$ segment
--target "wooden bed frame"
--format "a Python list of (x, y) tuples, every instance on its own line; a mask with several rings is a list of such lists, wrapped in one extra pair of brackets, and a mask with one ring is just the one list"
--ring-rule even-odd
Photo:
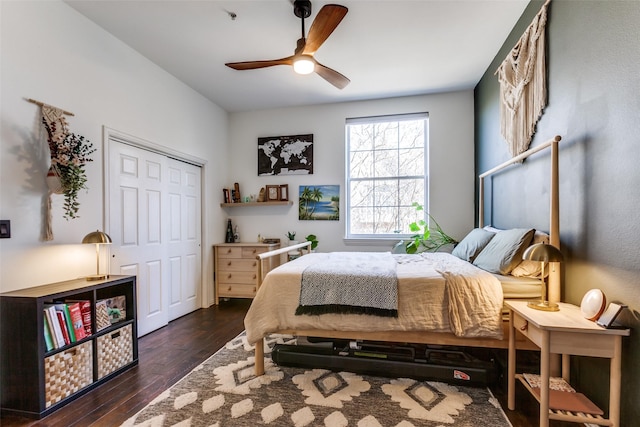
[[(504, 339), (500, 340), (493, 338), (470, 338), (458, 337), (451, 333), (420, 331), (368, 331), (304, 330), (279, 330), (274, 333), (302, 336), (357, 340), (396, 342), (408, 343), (508, 349), (509, 323), (507, 319), (503, 324)], [(550, 243), (559, 248), (559, 186), (558, 163), (558, 144), (562, 137), (556, 135), (554, 138), (519, 155), (495, 167), (479, 176), (479, 227), (484, 227), (484, 178), (500, 171), (513, 164), (517, 163), (542, 150), (551, 147), (550, 206), (550, 227), (549, 231)], [(260, 284), (264, 278), (263, 271), (263, 262), (273, 256), (279, 256), (294, 249), (298, 249), (310, 251), (311, 242), (305, 242), (299, 244), (264, 253), (258, 255), (258, 280)], [(560, 268), (555, 268), (549, 273), (548, 294), (549, 301), (558, 302), (561, 294), (560, 277)], [(255, 344), (255, 372), (258, 376), (264, 374), (264, 339)], [(516, 345), (517, 349), (538, 350), (536, 346), (521, 336)]]

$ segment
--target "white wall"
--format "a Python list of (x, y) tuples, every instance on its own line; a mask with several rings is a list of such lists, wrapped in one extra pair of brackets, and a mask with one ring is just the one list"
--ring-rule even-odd
[[(230, 114), (229, 175), (225, 187), (238, 181), (242, 195), (256, 193), (266, 185), (289, 184), (289, 199), (295, 201), (292, 207), (248, 207), (226, 208), (225, 212), (239, 228), (242, 241), (256, 241), (258, 234), (264, 237), (277, 237), (286, 242), (286, 231), (296, 230), (298, 240), (311, 233), (316, 234), (320, 243), (318, 249), (323, 252), (353, 250), (389, 250), (391, 242), (370, 242), (365, 245), (347, 246), (343, 240), (345, 228), (344, 202), (345, 194), (345, 118), (419, 112), (429, 112), (430, 176), (430, 206), (432, 214), (447, 233), (460, 239), (474, 226), (474, 205), (473, 90), (451, 93), (281, 109)], [(304, 176), (294, 175), (257, 177), (257, 137), (314, 133), (314, 174)], [(341, 221), (299, 221), (297, 207), (299, 185), (340, 185), (341, 197)], [(222, 201), (222, 190), (217, 196), (218, 202)], [(224, 218), (218, 226), (224, 228)]]
[[(0, 1), (1, 27), (0, 178), (0, 219), (11, 220), (11, 239), (0, 239), (0, 290), (6, 291), (74, 278), (95, 273), (95, 253), (92, 248), (79, 244), (86, 233), (103, 227), (103, 209), (102, 130), (105, 126), (206, 161), (203, 200), (206, 206), (203, 228), (205, 232), (203, 263), (208, 290), (212, 289), (212, 244), (223, 239), (223, 230), (218, 226), (221, 214), (217, 199), (207, 194), (218, 194), (226, 172), (228, 122), (227, 113), (149, 61), (62, 2), (56, 1)], [(42, 241), (43, 205), (47, 191), (45, 180), (48, 164), (48, 150), (44, 131), (40, 122), (40, 108), (24, 99), (31, 98), (74, 112), (75, 116), (69, 118), (71, 132), (86, 136), (98, 149), (87, 169), (89, 191), (80, 193), (80, 218), (68, 222), (62, 218), (62, 196), (53, 196), (53, 221), (54, 241)]]
[[(344, 214), (339, 221), (299, 221), (297, 214), (298, 185), (340, 184), (344, 210), (344, 126), (345, 118), (426, 111), (430, 117), (430, 170), (431, 211), (446, 231), (461, 239), (473, 226), (473, 92), (469, 91), (401, 98), (228, 114), (60, 1), (0, 2), (1, 35), (0, 94), (0, 219), (11, 219), (12, 239), (0, 239), (0, 291), (6, 291), (84, 276), (94, 273), (93, 250), (78, 243), (84, 235), (96, 229), (103, 229), (103, 202), (102, 131), (104, 126), (206, 161), (203, 197), (205, 204), (203, 265), (207, 292), (212, 288), (212, 244), (223, 241), (227, 216), (239, 225), (242, 241), (255, 241), (258, 234), (286, 239), (285, 231), (296, 230), (300, 239), (312, 232), (319, 236), (321, 251), (350, 250), (387, 250), (391, 245), (346, 246), (343, 241)], [(39, 108), (24, 98), (33, 98), (76, 113), (69, 120), (72, 131), (89, 139), (98, 150), (87, 167), (89, 191), (80, 193), (80, 218), (68, 222), (62, 218), (62, 196), (54, 196), (53, 219), (54, 242), (43, 242), (42, 236), (48, 153), (45, 134), (40, 123)], [(314, 175), (305, 176), (257, 177), (257, 137), (287, 134), (314, 133)], [(270, 184), (289, 184), (292, 207), (274, 207), (221, 209), (222, 188), (239, 181), (243, 194), (257, 193), (260, 187)]]

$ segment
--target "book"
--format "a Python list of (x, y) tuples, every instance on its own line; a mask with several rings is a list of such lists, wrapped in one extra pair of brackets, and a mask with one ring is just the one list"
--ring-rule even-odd
[(61, 311), (55, 310), (55, 306), (54, 308), (56, 317), (57, 317), (60, 328), (62, 333), (64, 345), (67, 345), (71, 343), (69, 335), (67, 330), (66, 323), (63, 313)]
[[(577, 392), (574, 388), (561, 377), (549, 377), (549, 388), (551, 389), (569, 392)], [(528, 383), (530, 387), (534, 388), (536, 387), (540, 387), (540, 377), (538, 374), (524, 373), (522, 375)]]
[(48, 304), (44, 306), (45, 308), (50, 327), (54, 332), (51, 337), (54, 338), (55, 348), (59, 348), (64, 346), (65, 342), (63, 334), (58, 319), (56, 310), (54, 305)]
[(53, 343), (53, 340), (52, 333), (50, 328), (46, 309), (44, 309), (43, 312), (43, 323), (44, 335), (46, 350), (47, 352), (52, 350), (56, 348), (55, 347)]
[[(553, 410), (557, 410), (574, 412), (597, 415), (604, 415), (604, 412), (592, 402), (582, 393), (549, 389), (549, 408)], [(540, 399), (540, 387), (532, 387), (533, 393)]]
[[(574, 388), (561, 377), (549, 377), (549, 409), (556, 410), (586, 413), (586, 414), (603, 415), (603, 411), (587, 398), (584, 394), (576, 392)], [(531, 388), (532, 391), (537, 398), (540, 399), (540, 376), (536, 374), (523, 373), (523, 376)]]
[(76, 341), (78, 341), (86, 337), (85, 329), (84, 327), (81, 309), (79, 303), (75, 302), (73, 303), (68, 303), (67, 305), (71, 320), (72, 326), (73, 327)]
[(85, 336), (89, 336), (92, 335), (92, 322), (91, 315), (92, 311), (91, 306), (91, 300), (66, 300), (67, 303), (71, 303), (78, 302), (82, 316), (82, 320), (85, 332)]
[(67, 304), (63, 303), (56, 303), (55, 306), (58, 312), (62, 313), (64, 322), (64, 328), (66, 331), (68, 339), (68, 344), (76, 342), (75, 332), (71, 318), (71, 316)]

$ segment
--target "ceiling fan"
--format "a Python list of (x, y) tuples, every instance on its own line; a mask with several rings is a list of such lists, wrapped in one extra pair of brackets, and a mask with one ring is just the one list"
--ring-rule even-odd
[(315, 53), (339, 24), (348, 12), (347, 8), (341, 5), (329, 4), (321, 8), (312, 24), (307, 37), (305, 37), (305, 29), (304, 20), (311, 15), (311, 2), (307, 0), (294, 0), (294, 14), (302, 20), (302, 36), (297, 42), (297, 46), (292, 56), (273, 60), (250, 61), (244, 62), (226, 63), (225, 65), (236, 70), (246, 70), (262, 68), (279, 65), (291, 65), (298, 74), (309, 74), (314, 72), (336, 87), (342, 89), (350, 83), (349, 79), (338, 72), (319, 63), (314, 57)]

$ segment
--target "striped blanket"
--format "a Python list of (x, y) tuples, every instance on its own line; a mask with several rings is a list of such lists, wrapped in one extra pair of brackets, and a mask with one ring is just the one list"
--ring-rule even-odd
[(302, 276), (300, 295), (300, 303), (296, 310), (295, 315), (309, 314), (313, 315), (331, 313), (366, 314), (387, 317), (398, 317), (398, 299), (396, 267), (396, 261), (390, 253), (367, 253), (337, 252), (331, 254), (323, 261), (309, 266), (303, 271)]

